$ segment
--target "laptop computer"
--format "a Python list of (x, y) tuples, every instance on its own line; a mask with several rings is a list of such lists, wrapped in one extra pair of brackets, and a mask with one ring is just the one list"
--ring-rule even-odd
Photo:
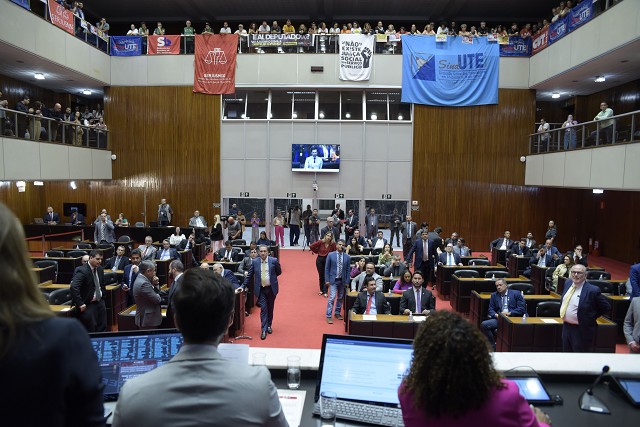
[(35, 224), (44, 224), (44, 222), (43, 218), (34, 218), (33, 220)]
[(128, 379), (136, 377), (154, 369), (169, 361), (179, 350), (183, 342), (183, 337), (177, 329), (162, 329), (160, 330), (145, 330), (99, 333), (91, 333), (90, 337), (92, 346), (97, 356), (102, 373), (103, 382), (105, 386), (104, 395), (106, 401), (117, 400), (121, 388)]
[(315, 395), (315, 404), (314, 413), (319, 413), (318, 401), (321, 392), (328, 391), (336, 393), (338, 400), (338, 407), (336, 417), (378, 425), (404, 425), (398, 399), (398, 389), (410, 366), (413, 352), (413, 340), (378, 337), (348, 336), (324, 334), (323, 339)]

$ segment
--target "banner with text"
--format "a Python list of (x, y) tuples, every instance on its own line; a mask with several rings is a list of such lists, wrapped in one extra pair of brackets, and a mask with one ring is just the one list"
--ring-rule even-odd
[(549, 44), (553, 43), (559, 39), (565, 36), (568, 32), (569, 14), (566, 17), (560, 18), (555, 22), (550, 24), (549, 29)]
[(169, 54), (176, 55), (180, 53), (180, 35), (148, 35), (148, 54), (151, 55)]
[(524, 38), (517, 36), (510, 36), (508, 44), (500, 45), (500, 57), (527, 57), (531, 55), (531, 47), (532, 43), (530, 37)]
[(549, 45), (548, 38), (549, 30), (548, 26), (538, 32), (532, 36), (532, 54), (536, 54), (545, 48)]
[(273, 47), (296, 46), (311, 46), (313, 43), (313, 39), (311, 34), (250, 34), (248, 37), (250, 47)]
[(29, 0), (10, 0), (14, 3), (19, 5), (28, 10), (32, 10), (30, 8)]
[(572, 31), (587, 22), (592, 18), (592, 14), (593, 10), (591, 1), (584, 1), (571, 9), (568, 15), (569, 19), (569, 31)]
[(71, 34), (74, 34), (74, 17), (72, 13), (63, 6), (54, 0), (48, 0), (48, 8), (51, 22), (58, 27), (66, 31)]
[(230, 94), (235, 93), (235, 77), (238, 36), (237, 34), (225, 34), (219, 35), (211, 34), (195, 35), (194, 84), (193, 91), (208, 94)]
[(339, 34), (339, 50), (340, 72), (339, 77), (341, 80), (354, 81), (365, 81), (370, 79), (371, 73), (375, 39), (374, 35), (352, 34)]
[(110, 39), (111, 46), (110, 51), (111, 56), (138, 56), (142, 54), (142, 42), (141, 44), (142, 38), (139, 36), (111, 36)]
[(493, 104), (498, 103), (499, 46), (494, 42), (489, 42), (483, 38), (476, 38), (472, 44), (462, 43), (459, 37), (449, 37), (446, 42), (436, 43), (435, 38), (421, 35), (404, 35), (403, 43), (402, 102), (441, 106), (467, 106)]

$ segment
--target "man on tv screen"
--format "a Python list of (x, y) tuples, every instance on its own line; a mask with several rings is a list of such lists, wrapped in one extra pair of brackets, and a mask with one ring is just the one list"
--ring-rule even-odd
[(304, 166), (304, 169), (311, 169), (311, 170), (315, 169), (317, 170), (322, 169), (323, 162), (322, 158), (318, 157), (318, 152), (317, 148), (313, 148), (311, 151), (311, 156), (306, 158)]

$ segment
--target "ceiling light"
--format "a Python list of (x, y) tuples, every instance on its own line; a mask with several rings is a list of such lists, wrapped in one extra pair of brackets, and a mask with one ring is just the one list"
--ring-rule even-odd
[(371, 120), (377, 120), (377, 118), (378, 118), (376, 113), (372, 113), (370, 117)]
[(605, 76), (603, 75), (601, 76), (596, 76), (596, 77), (594, 81), (598, 83), (605, 82), (606, 80)]
[(71, 181), (70, 184), (71, 189), (75, 190), (76, 188), (77, 190), (77, 185), (75, 181)]
[(89, 96), (93, 93), (91, 92), (93, 91), (86, 89), (82, 91), (83, 94)]
[(593, 194), (603, 194), (604, 192), (604, 190), (602, 189), (594, 189), (592, 190)]
[(403, 120), (403, 117), (400, 113), (397, 118), (399, 120)]
[(298, 117), (297, 113), (295, 111), (292, 116), (294, 118), (292, 119), (297, 119)]
[(350, 119), (351, 117), (351, 115), (348, 111), (345, 115), (346, 120), (347, 119)]
[(325, 116), (324, 112), (320, 111), (322, 112), (319, 112), (319, 117), (320, 119), (324, 119), (325, 117)]
[(42, 73), (35, 73), (34, 76), (35, 79), (40, 80), (44, 80), (45, 78), (44, 74)]
[(34, 181), (33, 184), (35, 186), (43, 186), (44, 184), (44, 182), (42, 181)]
[(554, 99), (556, 99), (560, 98), (560, 93), (554, 92), (556, 93), (553, 93), (551, 97)]

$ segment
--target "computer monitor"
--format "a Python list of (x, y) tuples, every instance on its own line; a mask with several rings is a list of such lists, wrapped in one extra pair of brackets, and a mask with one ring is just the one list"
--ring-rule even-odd
[(75, 211), (80, 214), (82, 214), (85, 218), (86, 216), (86, 204), (84, 203), (78, 203), (64, 202), (63, 205), (63, 215), (69, 217), (70, 217), (73, 211)]

